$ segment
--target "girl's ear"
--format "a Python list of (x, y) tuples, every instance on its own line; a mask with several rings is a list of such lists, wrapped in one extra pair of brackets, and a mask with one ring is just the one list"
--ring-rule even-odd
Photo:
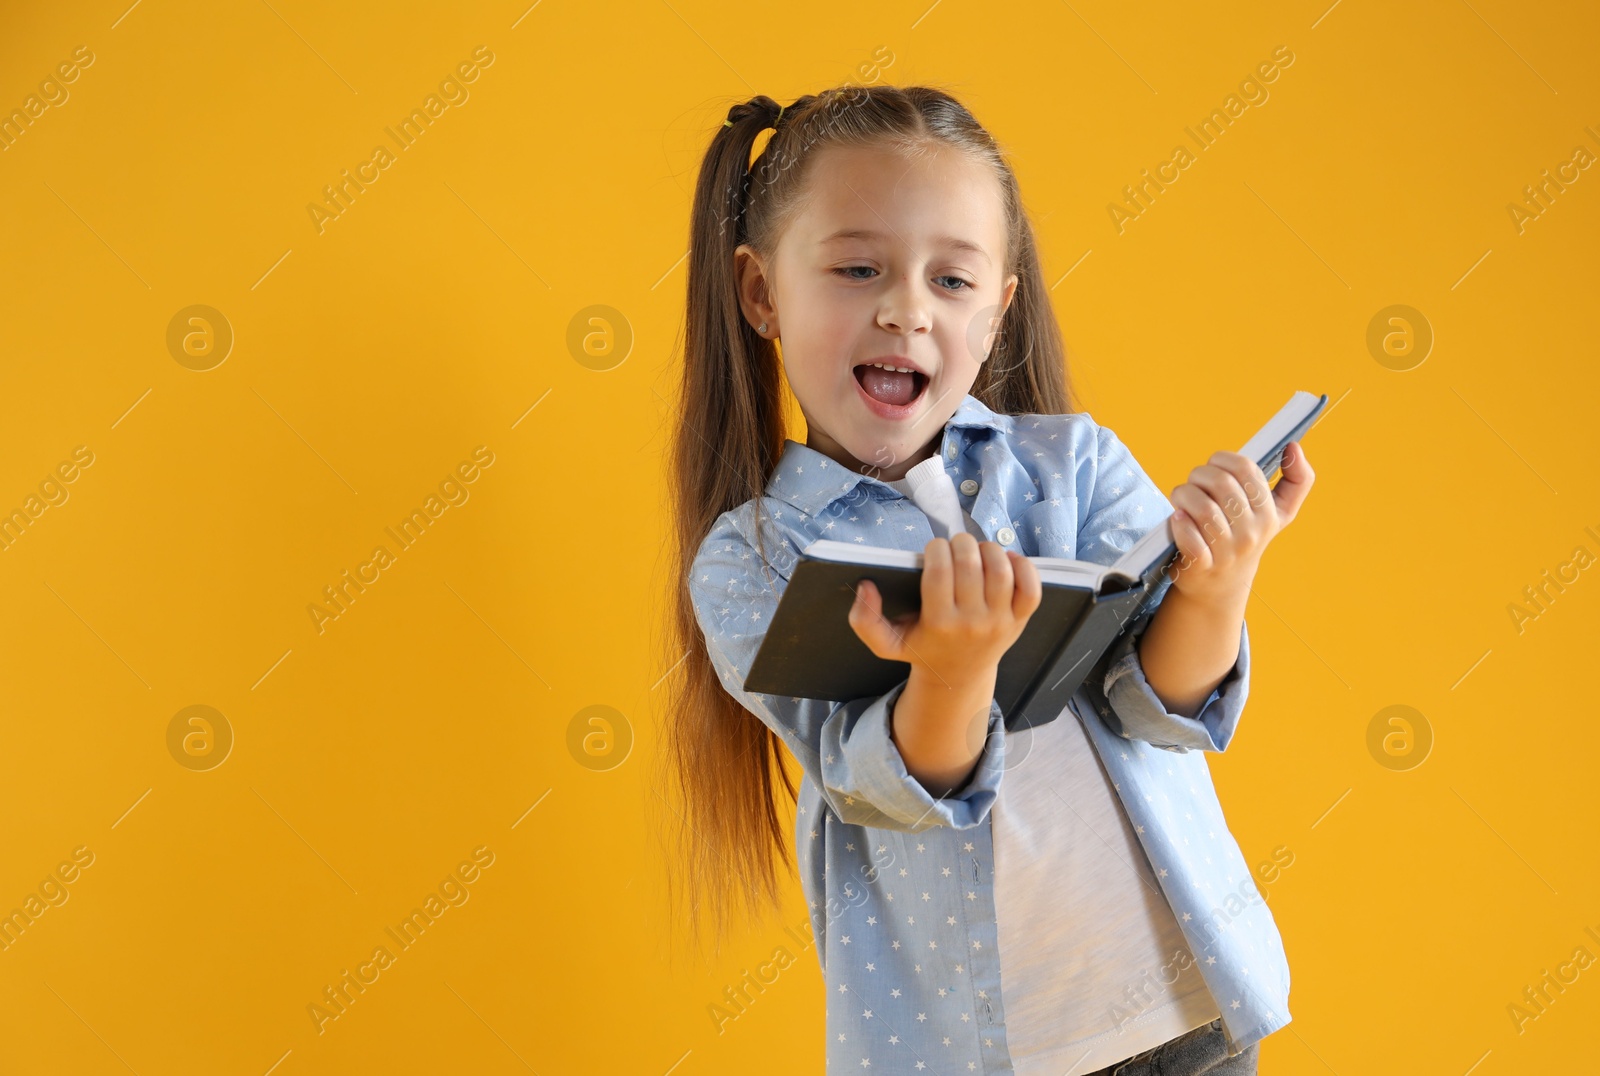
[(760, 254), (747, 244), (739, 244), (734, 253), (737, 290), (742, 313), (763, 337), (774, 338), (778, 336), (777, 310), (771, 301), (772, 288), (768, 267)]
[(1014, 274), (1009, 276), (1003, 287), (1000, 303), (1000, 313), (1002, 317), (1008, 308), (1014, 296), (1019, 280), (1018, 276)]

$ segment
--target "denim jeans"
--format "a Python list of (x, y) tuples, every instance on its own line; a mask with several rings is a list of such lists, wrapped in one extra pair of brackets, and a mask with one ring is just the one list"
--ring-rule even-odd
[(1220, 1017), (1210, 1023), (1193, 1029), (1151, 1049), (1090, 1074), (1088, 1076), (1256, 1076), (1260, 1045), (1253, 1044), (1238, 1055), (1228, 1057)]

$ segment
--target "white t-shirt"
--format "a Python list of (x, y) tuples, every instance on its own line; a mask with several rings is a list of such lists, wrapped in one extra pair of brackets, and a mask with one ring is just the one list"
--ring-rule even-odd
[[(991, 814), (1002, 991), (1009, 1049), (1017, 1076), (1078, 1076), (1109, 1066), (1220, 1017), (1220, 1012), (1187, 948), (1187, 942), (1074, 705), (1069, 705), (1055, 721), (1007, 735), (1005, 770)], [(933, 456), (912, 468), (904, 480), (888, 482), (927, 513), (935, 536), (949, 537), (959, 525), (983, 541), (984, 533), (963, 508), (941, 457)]]

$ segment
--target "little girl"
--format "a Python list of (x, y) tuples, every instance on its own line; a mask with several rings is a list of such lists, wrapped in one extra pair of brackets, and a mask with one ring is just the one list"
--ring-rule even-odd
[[(1260, 1039), (1289, 1022), (1287, 962), (1275, 924), (1225, 823), (1204, 756), (1231, 742), (1249, 689), (1246, 599), (1265, 544), (1293, 519), (1314, 478), (1298, 444), (1287, 449), (1278, 487), (1247, 457), (1218, 451), (1166, 500), (1114, 433), (1074, 407), (1040, 259), (1013, 173), (993, 139), (959, 102), (935, 88), (878, 86), (838, 88), (782, 106), (762, 95), (731, 109), (709, 148), (695, 189), (681, 409), (673, 448), (676, 518), (676, 653), (687, 651), (671, 708), (671, 756), (683, 793), (687, 891), (723, 935), (737, 901), (754, 913), (778, 903), (777, 860), (789, 865), (773, 777), (796, 804), (794, 835), (826, 990), (827, 1067), (898, 1072), (1254, 1074)], [(872, 583), (861, 581), (850, 623), (866, 647), (910, 670), (890, 692), (841, 703), (751, 694), (742, 685), (801, 549), (820, 538), (924, 552), (921, 613), (889, 623)], [(1153, 526), (1169, 526), (1182, 554), (1122, 638), (1054, 722), (1009, 734), (993, 697), (997, 663), (1041, 602), (1035, 554), (1110, 563)], [(786, 378), (805, 420), (805, 444), (786, 438), (781, 389)], [(804, 773), (797, 793), (777, 744), (783, 744)], [(753, 163), (752, 146), (768, 127), (775, 132)], [(746, 980), (746, 1003), (772, 979)]]

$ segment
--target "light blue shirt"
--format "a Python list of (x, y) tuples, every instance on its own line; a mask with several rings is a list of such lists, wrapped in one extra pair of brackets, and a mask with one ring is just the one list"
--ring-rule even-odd
[[(920, 552), (934, 535), (927, 516), (897, 490), (789, 439), (764, 495), (720, 516), (698, 551), (688, 579), (697, 618), (725, 689), (780, 736), (803, 769), (796, 816), (796, 846), (826, 988), (827, 1064), (834, 1073), (865, 1068), (902, 1072), (1012, 1072), (1001, 986), (990, 814), (1006, 767), (1007, 735), (998, 703), (991, 703), (987, 740), (966, 785), (935, 799), (908, 772), (891, 738), (892, 708), (906, 681), (882, 695), (842, 703), (748, 693), (741, 686), (801, 550), (819, 537)], [(1250, 685), (1248, 631), (1242, 627), (1236, 664), (1194, 719), (1168, 712), (1146, 680), (1135, 644), (1171, 583), (1163, 578), (1126, 634), (1073, 700), (1222, 1015), (1230, 1052), (1235, 1054), (1288, 1023), (1289, 970), (1278, 929), (1225, 822), (1203, 752), (1224, 750), (1233, 738)], [(939, 451), (966, 510), (992, 541), (1021, 553), (1110, 564), (1173, 511), (1170, 504), (1117, 437), (1086, 414), (1007, 416), (967, 395), (945, 428)]]

